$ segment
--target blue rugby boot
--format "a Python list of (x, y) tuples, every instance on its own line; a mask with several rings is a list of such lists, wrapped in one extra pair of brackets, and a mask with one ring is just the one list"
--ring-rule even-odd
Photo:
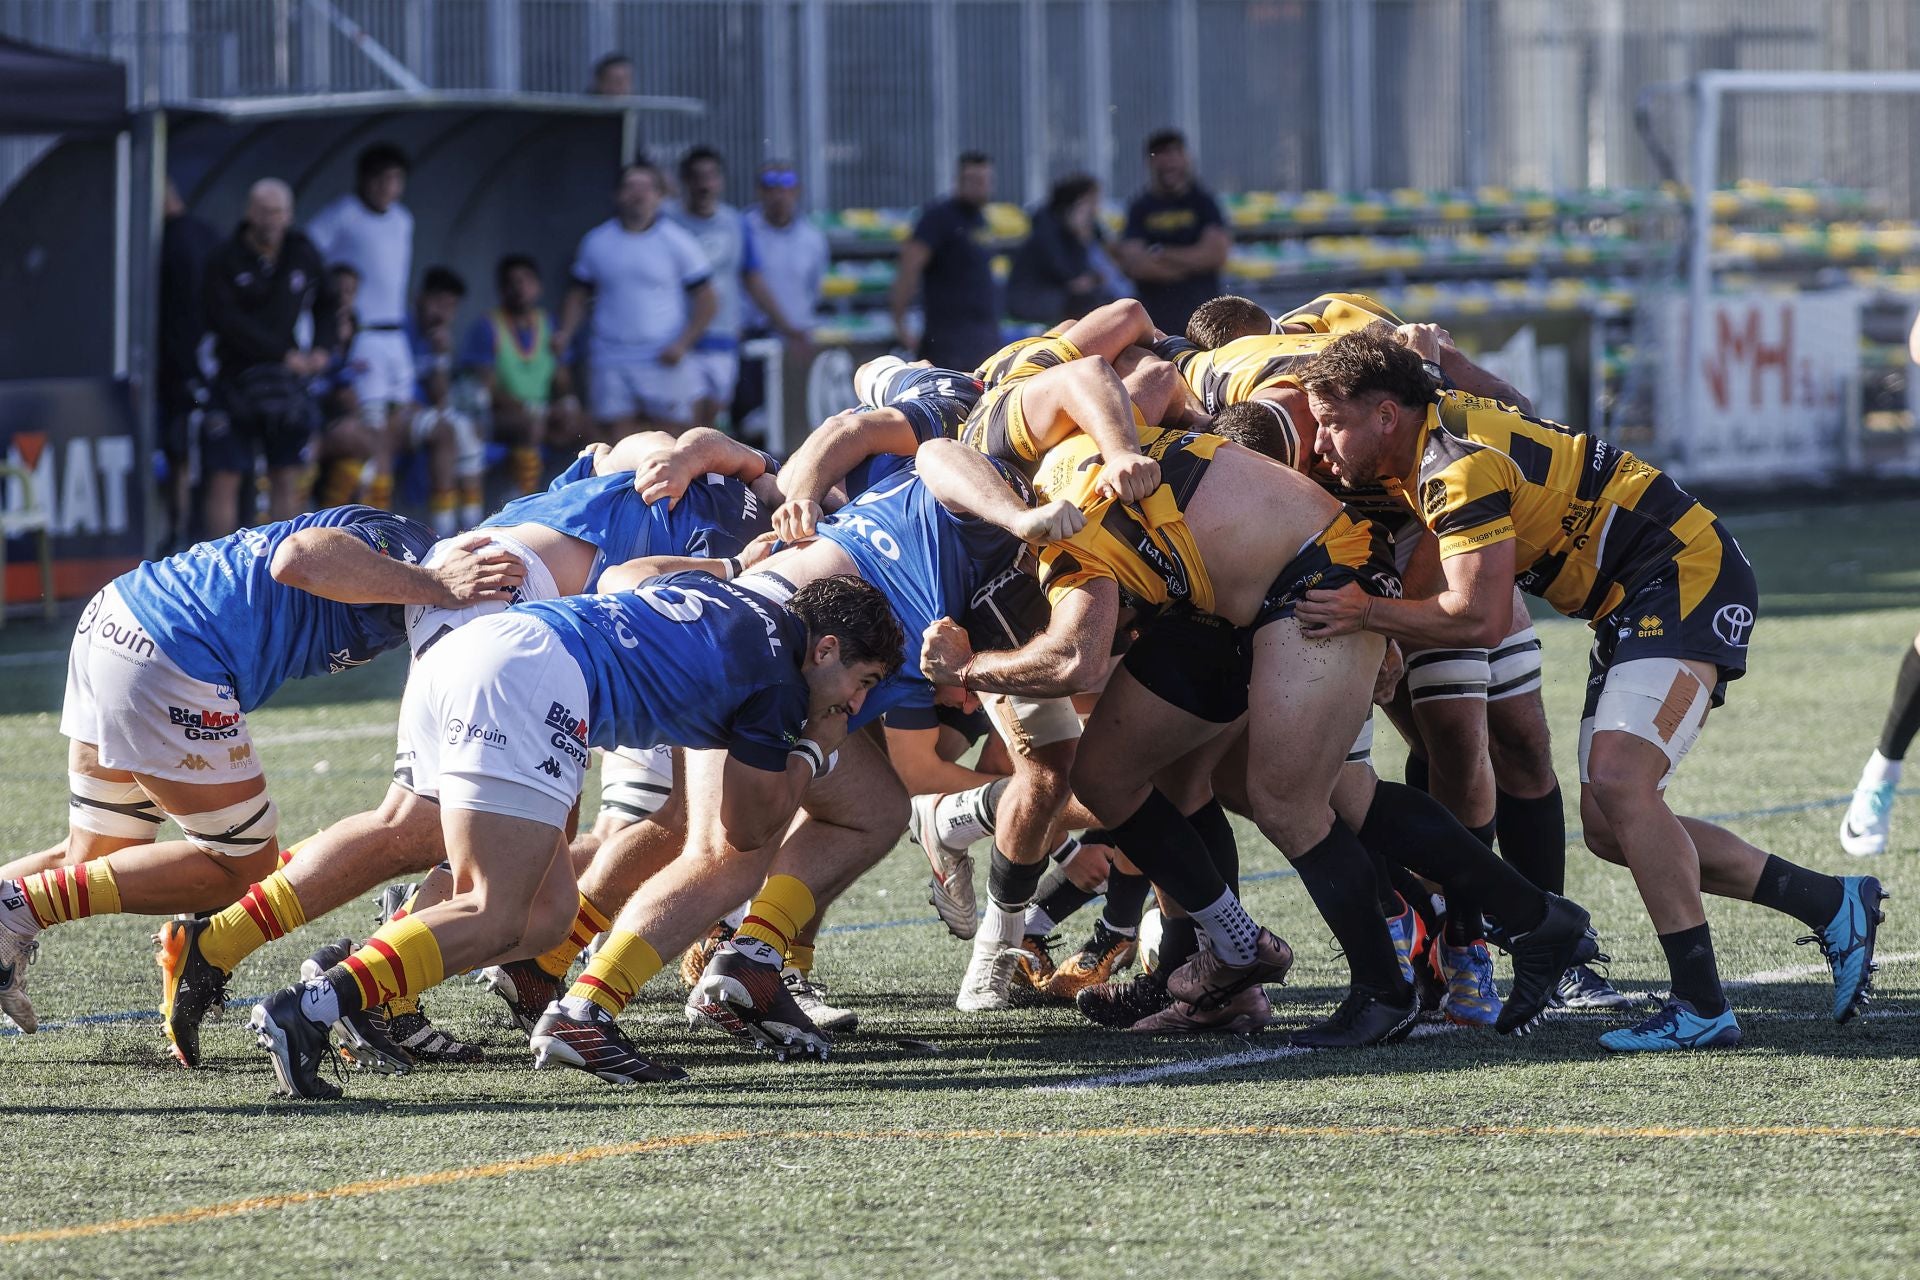
[(1716, 1017), (1703, 1017), (1686, 1001), (1673, 997), (1657, 1012), (1637, 1025), (1608, 1032), (1599, 1037), (1600, 1046), (1612, 1052), (1678, 1051), (1737, 1047), (1743, 1036), (1731, 1007)]
[(1873, 958), (1878, 926), (1885, 916), (1879, 904), (1889, 896), (1873, 876), (1842, 877), (1843, 899), (1833, 919), (1820, 932), (1796, 940), (1801, 944), (1818, 944), (1833, 977), (1835, 986), (1831, 1015), (1835, 1023), (1846, 1023), (1868, 1003), (1875, 966)]

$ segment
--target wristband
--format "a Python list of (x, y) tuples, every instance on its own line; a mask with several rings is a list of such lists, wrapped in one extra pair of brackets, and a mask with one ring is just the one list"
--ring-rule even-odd
[(722, 580), (730, 582), (740, 575), (743, 569), (740, 559), (734, 556), (723, 557), (721, 561), (725, 571), (722, 575)]
[(798, 756), (807, 762), (813, 776), (817, 778), (825, 775), (831, 767), (828, 757), (818, 744), (809, 739), (800, 738), (789, 751), (789, 756)]

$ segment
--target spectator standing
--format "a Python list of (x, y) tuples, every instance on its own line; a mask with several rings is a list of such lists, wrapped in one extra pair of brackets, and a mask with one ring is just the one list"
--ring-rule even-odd
[(599, 59), (594, 66), (591, 93), (597, 96), (628, 96), (634, 94), (634, 69), (632, 60), (624, 53), (612, 52)]
[(490, 408), (493, 440), (510, 445), (511, 482), (516, 496), (540, 489), (543, 478), (542, 444), (558, 444), (573, 434), (578, 405), (571, 392), (569, 374), (554, 343), (554, 323), (542, 304), (542, 283), (537, 264), (527, 255), (509, 254), (496, 264), (497, 307), (473, 322), (462, 345), (460, 364), (480, 374)]
[(484, 445), (474, 421), (455, 401), (455, 335), (459, 308), (468, 291), (463, 279), (449, 268), (432, 265), (423, 275), (421, 287), (405, 331), (419, 380), (412, 397), (420, 407), (411, 420), (411, 443), (425, 452), (429, 475), (429, 523), (443, 538), (484, 520)]
[[(953, 195), (926, 206), (901, 250), (889, 304), (897, 343), (939, 367), (971, 370), (1000, 346), (998, 290), (992, 272), (992, 256), (984, 209), (994, 194), (994, 173), (991, 158), (976, 150), (960, 155)], [(911, 340), (906, 314), (917, 292), (922, 295), (923, 327), (917, 347)]]
[(1045, 204), (1032, 217), (1029, 235), (1013, 257), (1007, 287), (1008, 313), (1017, 318), (1049, 325), (1078, 317), (1111, 299), (1094, 258), (1100, 238), (1098, 219), (1100, 191), (1097, 181), (1087, 174), (1074, 174), (1055, 183)]
[(157, 395), (163, 446), (168, 468), (166, 500), (168, 527), (162, 550), (166, 553), (194, 540), (190, 498), (195, 476), (194, 444), (207, 393), (199, 352), (207, 329), (204, 301), (206, 265), (221, 243), (220, 233), (205, 221), (189, 214), (171, 178), (166, 183), (160, 263), (157, 378)]
[(683, 157), (679, 169), (683, 200), (667, 208), (668, 215), (695, 238), (708, 259), (717, 304), (715, 315), (685, 360), (697, 388), (692, 420), (696, 426), (713, 427), (722, 409), (731, 407), (739, 377), (741, 332), (746, 294), (788, 340), (805, 340), (805, 333), (789, 323), (776, 296), (768, 288), (746, 219), (738, 209), (722, 200), (726, 176), (723, 160), (711, 146), (696, 146)]
[[(318, 424), (318, 412), (306, 385), (329, 366), (338, 334), (337, 304), (323, 259), (310, 240), (293, 225), (293, 199), (287, 184), (269, 177), (250, 188), (245, 215), (232, 237), (209, 258), (205, 280), (205, 305), (218, 365), (204, 436), (203, 462), (207, 477), (204, 509), (206, 538), (220, 538), (238, 528), (240, 485), (254, 474), (256, 451), (264, 453), (269, 475), (271, 520), (288, 519), (301, 510), (299, 480), (306, 452)], [(296, 325), (311, 308), (313, 350), (302, 350), (295, 336)]]
[(659, 170), (642, 160), (623, 168), (616, 191), (616, 216), (590, 230), (579, 245), (555, 343), (559, 350), (571, 350), (574, 337), (591, 314), (587, 351), (591, 410), (604, 439), (624, 435), (648, 423), (676, 433), (690, 424), (697, 389), (684, 360), (715, 315), (717, 304), (711, 268), (697, 242), (681, 227), (660, 215), (664, 188)]
[[(812, 358), (811, 333), (831, 255), (825, 234), (800, 212), (799, 174), (788, 161), (770, 161), (763, 165), (757, 179), (758, 204), (746, 214), (747, 227), (760, 263), (760, 274), (778, 309), (765, 312), (750, 299), (745, 309), (743, 337), (750, 340), (778, 334), (786, 340), (786, 360), (799, 364)], [(756, 428), (749, 418), (765, 403), (765, 364), (757, 360), (745, 361), (734, 407), (735, 423), (765, 437), (764, 422)], [(788, 327), (783, 329), (772, 317), (784, 317)]]
[(404, 152), (389, 143), (376, 143), (361, 152), (356, 163), (356, 191), (330, 202), (312, 221), (308, 232), (328, 263), (346, 262), (360, 275), (355, 392), (376, 442), (367, 501), (378, 508), (391, 506), (393, 460), (404, 444), (413, 413), (412, 397), (415, 375), (404, 330), (411, 273), (414, 219), (401, 200), (410, 170)]
[(1150, 184), (1129, 206), (1123, 237), (1115, 255), (1118, 265), (1132, 279), (1138, 296), (1158, 329), (1181, 335), (1194, 309), (1222, 292), (1220, 273), (1231, 251), (1231, 236), (1217, 202), (1194, 178), (1184, 135), (1168, 128), (1150, 135), (1146, 147)]

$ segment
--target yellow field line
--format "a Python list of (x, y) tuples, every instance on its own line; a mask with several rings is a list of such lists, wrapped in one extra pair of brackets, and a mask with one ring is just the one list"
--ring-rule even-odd
[(59, 1241), (189, 1224), (317, 1202), (364, 1197), (640, 1155), (751, 1140), (772, 1144), (858, 1142), (962, 1142), (969, 1141), (1234, 1138), (1268, 1139), (1427, 1138), (1537, 1138), (1648, 1139), (1779, 1138), (1920, 1139), (1920, 1126), (1811, 1125), (1723, 1126), (1493, 1125), (1488, 1126), (1276, 1125), (1082, 1127), (1057, 1129), (827, 1130), (778, 1132), (712, 1131), (588, 1147), (435, 1172), (342, 1184), (324, 1189), (254, 1197), (156, 1215), (0, 1234), (0, 1246)]

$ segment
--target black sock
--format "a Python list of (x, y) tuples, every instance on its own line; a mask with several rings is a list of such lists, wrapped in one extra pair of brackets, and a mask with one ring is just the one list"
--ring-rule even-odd
[(1844, 889), (1838, 878), (1798, 866), (1769, 854), (1751, 899), (1755, 904), (1787, 914), (1816, 930), (1824, 928), (1838, 912), (1843, 901)]
[(1034, 892), (1034, 905), (1045, 917), (1043, 933), (1050, 932), (1097, 896), (1096, 892), (1082, 889), (1069, 878), (1064, 868), (1056, 863), (1050, 863)]
[(995, 834), (997, 822), (997, 805), (1011, 782), (1011, 777), (1001, 777), (987, 785), (985, 793), (977, 796), (975, 802), (975, 817), (981, 828), (990, 836)]
[(1129, 861), (1185, 911), (1199, 911), (1217, 902), (1228, 887), (1215, 867), (1206, 842), (1164, 794), (1154, 788), (1139, 808), (1125, 821), (1110, 829), (1115, 845), (1125, 853)]
[(1714, 1017), (1726, 1011), (1727, 1006), (1717, 969), (1708, 925), (1704, 923), (1692, 928), (1658, 936), (1670, 969), (1673, 994), (1691, 1004), (1703, 1017)]
[(1354, 833), (1336, 818), (1327, 836), (1292, 863), (1304, 887), (1345, 953), (1353, 984), (1382, 994), (1393, 1003), (1403, 1004), (1412, 998), (1402, 975), (1392, 941), (1380, 911), (1366, 851)]
[(1902, 760), (1910, 744), (1920, 729), (1920, 652), (1910, 645), (1904, 654), (1897, 678), (1894, 695), (1883, 729), (1878, 749), (1881, 756), (1889, 760)]
[(1401, 914), (1408, 904), (1402, 901), (1403, 896), (1399, 891), (1394, 873), (1395, 868), (1377, 851), (1368, 846), (1367, 852), (1374, 871), (1376, 896), (1383, 916), (1390, 918)]
[(1502, 856), (1536, 886), (1548, 892), (1562, 895), (1565, 889), (1566, 849), (1567, 837), (1561, 790), (1557, 785), (1543, 797), (1525, 799), (1502, 792), (1496, 792), (1496, 821), (1499, 850)]
[(1106, 890), (1106, 902), (1101, 918), (1110, 928), (1130, 932), (1137, 931), (1151, 886), (1149, 879), (1142, 874), (1121, 872), (1116, 868), (1110, 872)]
[[(1445, 924), (1445, 940), (1448, 946), (1458, 948), (1484, 941), (1485, 926), (1478, 900), (1471, 889), (1456, 884), (1449, 886)], [(1490, 822), (1481, 826), (1466, 829), (1469, 833), (1490, 851), (1494, 848), (1495, 824)]]
[(1403, 774), (1404, 784), (1424, 793), (1429, 790), (1430, 772), (1427, 758), (1413, 752), (1409, 752)]
[(1467, 828), (1468, 832), (1481, 842), (1490, 851), (1494, 849), (1496, 840), (1496, 824), (1492, 820), (1483, 825)]
[(1186, 818), (1206, 844), (1215, 869), (1228, 887), (1237, 895), (1239, 891), (1239, 860), (1236, 840), (1230, 821), (1224, 808), (1216, 797)]
[(1020, 910), (1031, 902), (1048, 864), (1045, 860), (1030, 864), (1015, 864), (996, 846), (992, 849), (988, 882), (990, 902), (1004, 910)]
[(1450, 903), (1469, 900), (1475, 914), (1486, 910), (1496, 915), (1507, 932), (1517, 934), (1534, 928), (1545, 917), (1546, 895), (1480, 843), (1439, 803), (1418, 790), (1384, 781), (1379, 782), (1362, 828), (1368, 845), (1385, 851), (1418, 874), (1441, 885)]
[(1170, 974), (1199, 951), (1198, 928), (1189, 916), (1163, 916), (1163, 927), (1156, 972), (1160, 974)]

